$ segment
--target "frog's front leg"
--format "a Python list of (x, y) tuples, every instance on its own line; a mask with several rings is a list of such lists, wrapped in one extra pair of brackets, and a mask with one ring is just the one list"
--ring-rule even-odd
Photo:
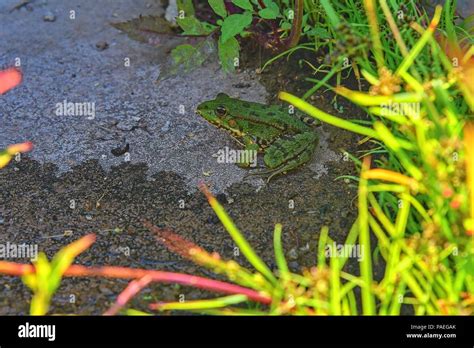
[(313, 132), (307, 132), (305, 133), (298, 134), (288, 138), (281, 138), (274, 142), (270, 148), (268, 148), (265, 154), (264, 159), (265, 164), (269, 169), (256, 174), (271, 174), (267, 179), (267, 183), (273, 177), (281, 173), (285, 173), (302, 165), (309, 161), (312, 157), (318, 142), (318, 136)]
[(239, 167), (244, 168), (255, 167), (257, 163), (257, 155), (259, 150), (259, 146), (253, 138), (249, 136), (243, 136), (242, 138), (244, 147), (244, 151), (239, 157), (239, 161), (236, 163)]

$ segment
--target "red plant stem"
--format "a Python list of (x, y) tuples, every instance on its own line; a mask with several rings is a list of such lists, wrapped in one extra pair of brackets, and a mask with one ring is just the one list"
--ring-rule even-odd
[(134, 280), (128, 284), (126, 288), (120, 293), (112, 307), (107, 310), (103, 315), (114, 315), (118, 313), (120, 309), (124, 307), (130, 300), (144, 288), (150, 284), (153, 281), (151, 277), (145, 276), (142, 278)]
[[(248, 297), (250, 300), (264, 304), (271, 304), (271, 298), (251, 289), (224, 282), (186, 274), (179, 273), (150, 270), (111, 266), (95, 267), (87, 267), (80, 265), (72, 265), (65, 271), (64, 276), (73, 277), (83, 277), (98, 276), (123, 279), (138, 279), (148, 275), (154, 282), (173, 283), (190, 286), (206, 290), (228, 294), (242, 294)], [(0, 273), (16, 276), (21, 276), (35, 273), (35, 269), (33, 265), (27, 264), (21, 264), (1, 261), (0, 264)]]
[(303, 0), (294, 0), (294, 16), (290, 35), (283, 41), (283, 45), (282, 50), (287, 50), (297, 45), (300, 39), (301, 35), (303, 16), (303, 12), (304, 4)]

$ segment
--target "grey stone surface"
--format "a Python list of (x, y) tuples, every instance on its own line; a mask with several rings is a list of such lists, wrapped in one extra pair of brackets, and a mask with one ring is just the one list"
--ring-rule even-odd
[[(12, 11), (18, 0), (0, 1), (0, 66), (12, 66), (19, 60), (25, 77), (22, 85), (0, 97), (0, 148), (12, 143), (30, 140), (36, 145), (31, 157), (43, 163), (55, 163), (59, 168), (59, 174), (88, 159), (99, 159), (106, 169), (130, 159), (131, 163), (146, 163), (149, 167), (149, 174), (164, 170), (176, 172), (185, 178), (191, 190), (204, 176), (216, 191), (221, 191), (233, 183), (242, 180), (247, 172), (232, 164), (218, 164), (213, 154), (225, 146), (235, 146), (233, 140), (223, 132), (209, 125), (193, 111), (200, 101), (212, 98), (220, 92), (252, 101), (265, 101), (266, 90), (258, 83), (254, 72), (244, 72), (231, 76), (223, 74), (216, 60), (186, 76), (174, 77), (157, 84), (161, 64), (167, 60), (167, 48), (155, 47), (134, 41), (109, 25), (109, 22), (127, 20), (142, 14), (163, 14), (160, 1), (144, 0), (133, 1), (127, 0), (35, 1), (25, 7)], [(57, 104), (65, 101), (75, 103), (95, 103), (95, 117), (75, 115), (64, 116), (56, 114)], [(111, 149), (123, 147), (128, 142), (130, 156), (113, 156)], [(310, 166), (317, 174), (324, 173), (324, 162), (319, 161)], [(323, 150), (323, 159), (332, 160), (336, 157), (331, 150)], [(54, 14), (55, 22), (44, 22), (44, 13)], [(97, 42), (107, 42), (107, 49), (97, 50)], [(247, 179), (258, 186), (264, 182), (260, 178)], [(70, 19), (71, 11), (75, 11), (75, 19)], [(131, 66), (124, 66), (127, 58)], [(235, 88), (240, 84), (249, 88)]]

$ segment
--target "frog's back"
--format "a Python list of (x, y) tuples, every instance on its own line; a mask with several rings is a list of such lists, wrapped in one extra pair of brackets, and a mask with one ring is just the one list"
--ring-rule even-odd
[(275, 105), (268, 106), (267, 116), (278, 119), (281, 122), (283, 122), (289, 126), (288, 129), (293, 129), (299, 132), (308, 131), (308, 127), (315, 127), (319, 124), (317, 120), (311, 117), (304, 114), (293, 108), (282, 106)]

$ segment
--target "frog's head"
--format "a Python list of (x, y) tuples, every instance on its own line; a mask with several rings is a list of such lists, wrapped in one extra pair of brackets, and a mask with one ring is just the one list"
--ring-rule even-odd
[(214, 100), (210, 100), (202, 103), (198, 106), (196, 112), (204, 118), (209, 122), (215, 125), (229, 130), (233, 128), (233, 123), (235, 123), (231, 115), (232, 115), (231, 109), (233, 105), (232, 103), (233, 99), (228, 96), (229, 95), (223, 93), (219, 93)]

